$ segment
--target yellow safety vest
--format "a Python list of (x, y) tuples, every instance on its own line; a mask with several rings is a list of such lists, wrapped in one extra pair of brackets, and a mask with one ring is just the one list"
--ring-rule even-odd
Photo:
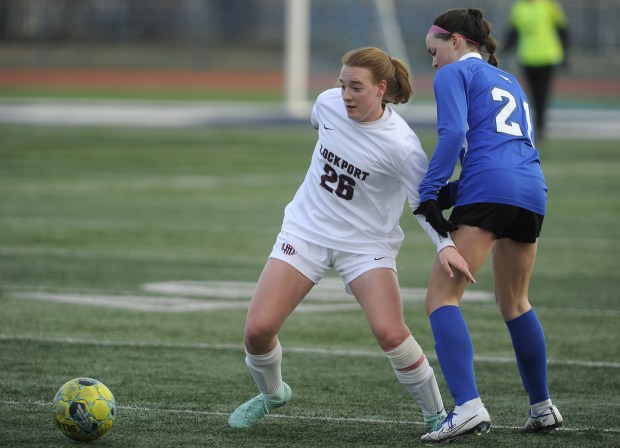
[(566, 26), (566, 18), (560, 5), (553, 0), (518, 0), (511, 9), (510, 20), (518, 33), (518, 58), (523, 65), (532, 66), (537, 66), (559, 64), (563, 59), (563, 48), (556, 28)]

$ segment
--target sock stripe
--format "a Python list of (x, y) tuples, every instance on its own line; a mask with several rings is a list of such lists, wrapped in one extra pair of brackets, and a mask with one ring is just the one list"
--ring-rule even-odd
[(395, 369), (401, 372), (406, 372), (414, 370), (422, 365), (426, 358), (423, 354), (415, 363), (407, 367)]

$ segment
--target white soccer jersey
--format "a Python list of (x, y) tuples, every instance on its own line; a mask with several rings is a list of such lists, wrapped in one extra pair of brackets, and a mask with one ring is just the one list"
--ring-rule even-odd
[[(318, 138), (307, 174), (295, 197), (286, 207), (282, 230), (308, 241), (331, 249), (360, 254), (372, 254), (396, 258), (404, 237), (399, 222), (406, 199), (413, 211), (419, 204), (418, 185), (425, 175), (429, 162), (416, 135), (402, 118), (387, 105), (381, 119), (367, 123), (360, 123), (348, 118), (339, 87), (325, 91), (319, 95), (312, 111), (311, 123), (318, 131)], [(436, 245), (438, 251), (449, 245), (453, 245), (452, 240), (440, 237), (426, 221), (422, 215), (417, 219)]]

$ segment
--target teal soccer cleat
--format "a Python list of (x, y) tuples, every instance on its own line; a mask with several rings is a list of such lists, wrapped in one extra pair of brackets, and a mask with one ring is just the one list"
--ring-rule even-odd
[(444, 409), (438, 415), (434, 416), (424, 416), (424, 420), (428, 428), (429, 432), (433, 432), (437, 430), (441, 425), (444, 420), (446, 419), (447, 415)]
[(273, 394), (274, 397), (282, 397), (280, 398), (270, 398), (261, 393), (238, 407), (230, 416), (228, 420), (229, 427), (240, 429), (252, 427), (262, 418), (273, 410), (284, 405), (291, 399), (292, 395), (291, 389), (286, 383), (282, 383), (281, 387), (276, 394)]

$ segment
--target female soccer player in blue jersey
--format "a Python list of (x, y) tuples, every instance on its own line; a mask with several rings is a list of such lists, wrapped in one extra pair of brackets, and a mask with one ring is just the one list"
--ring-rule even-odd
[[(227, 421), (232, 428), (250, 428), (271, 411), (291, 400), (291, 389), (282, 379), (282, 350), (278, 336), (281, 325), (331, 267), (336, 270), (365, 313), (371, 330), (390, 362), (398, 379), (419, 405), (430, 430), (434, 430), (443, 420), (445, 413), (433, 369), (405, 323), (396, 269), (396, 257), (404, 237), (399, 222), (406, 199), (412, 210), (418, 207), (418, 187), (428, 167), (428, 160), (415, 133), (389, 104), (407, 103), (412, 93), (408, 69), (399, 59), (391, 58), (379, 48), (361, 48), (344, 54), (337, 87), (319, 94), (312, 111), (311, 121), (318, 135), (306, 176), (291, 202), (287, 205), (280, 233), (259, 279), (247, 313), (244, 335), (246, 363), (261, 393), (237, 407)], [(457, 272), (470, 281), (474, 281), (465, 262), (449, 237), (442, 238), (420, 215), (418, 221), (436, 245), (440, 262), (449, 278)]]
[[(437, 72), (433, 82), (437, 105), (438, 142), (426, 175), (419, 188), (421, 204), (413, 213), (424, 216), (441, 235), (449, 234), (475, 274), (492, 251), (494, 289), (499, 308), (511, 336), (519, 371), (530, 401), (529, 417), (525, 425), (526, 431), (544, 431), (560, 427), (564, 421), (550, 399), (547, 381), (546, 346), (542, 327), (528, 299), (528, 288), (536, 257), (537, 245), (545, 211), (547, 189), (534, 139), (528, 101), (515, 76), (499, 69), (495, 51), (498, 43), (490, 36), (491, 26), (477, 9), (448, 10), (435, 20), (426, 37), (426, 44)], [(441, 368), (455, 403), (455, 408), (438, 429), (423, 436), (422, 441), (441, 442), (473, 433), (489, 432), (491, 419), (478, 394), (473, 367), (473, 348), (469, 332), (459, 307), (468, 280), (461, 275), (449, 278), (436, 261), (432, 269), (426, 303)], [(462, 167), (459, 179), (447, 185), (459, 157)], [(442, 206), (455, 206), (448, 222), (441, 214)], [(481, 53), (488, 54), (488, 62), (483, 59)], [(447, 197), (451, 199), (449, 204), (442, 204)]]

